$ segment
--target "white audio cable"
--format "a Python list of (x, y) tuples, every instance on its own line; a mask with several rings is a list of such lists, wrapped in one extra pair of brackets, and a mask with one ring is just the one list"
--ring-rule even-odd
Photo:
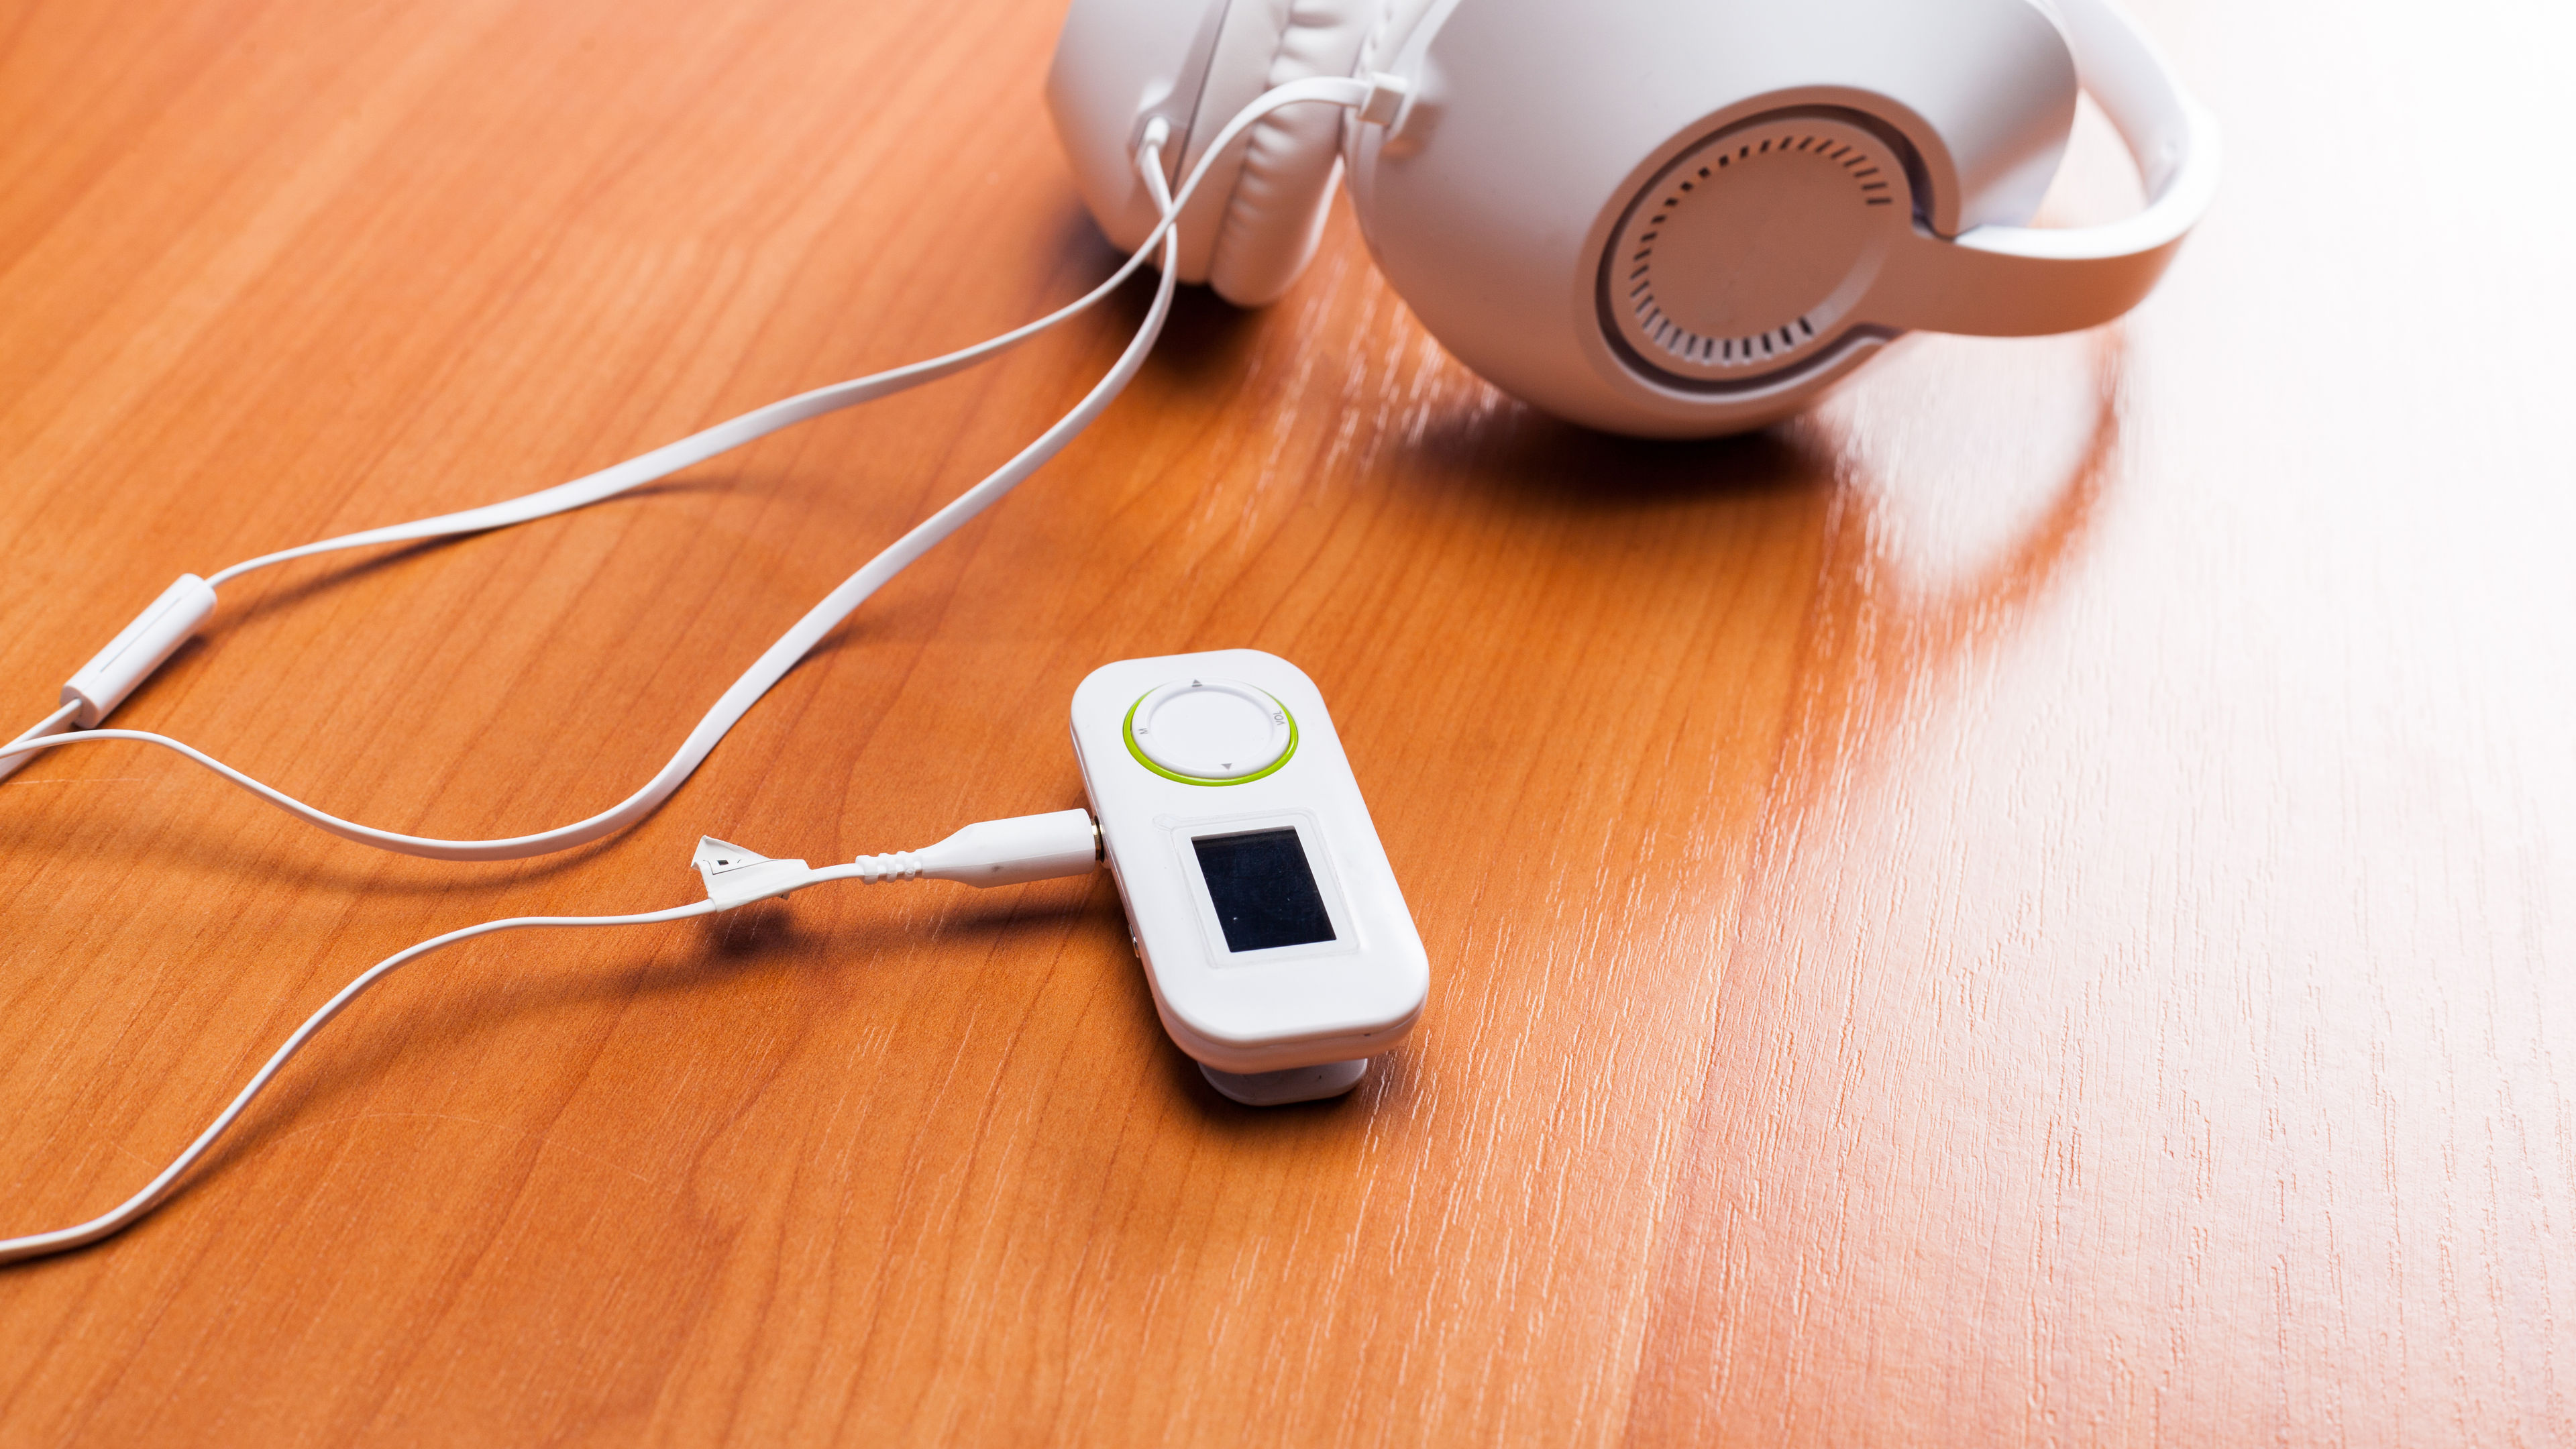
[[(1232, 117), (1212, 140), (1177, 195), (1168, 189), (1160, 153), (1170, 134), (1161, 121), (1150, 124), (1136, 161), (1162, 218), (1122, 267), (1086, 296), (1022, 328), (942, 357), (799, 395), (737, 418), (598, 473), (503, 503), (352, 534), (259, 556), (220, 571), (210, 579), (181, 578), (66, 685), (64, 707), (0, 750), (0, 779), (38, 752), (67, 743), (118, 740), (156, 745), (179, 753), (299, 818), (342, 838), (401, 853), (450, 860), (516, 859), (561, 850), (609, 835), (647, 816), (679, 787), (759, 698), (878, 588), (1041, 466), (1103, 412), (1139, 370), (1169, 312), (1178, 265), (1174, 220), (1214, 163), (1248, 127), (1285, 105), (1323, 103), (1355, 109), (1367, 116), (1392, 116), (1400, 81), (1314, 78), (1273, 88)], [(597, 502), (800, 421), (935, 380), (980, 363), (1092, 307), (1132, 274), (1159, 243), (1164, 253), (1156, 296), (1127, 349), (1089, 394), (1023, 451), (896, 541), (815, 605), (722, 694), (662, 769), (627, 799), (586, 819), (547, 831), (503, 839), (450, 841), (358, 825), (294, 798), (170, 737), (146, 731), (93, 728), (199, 627), (215, 605), (214, 587), (257, 568), (328, 551), (489, 530), (541, 518)]]
[(1085, 874), (1095, 868), (1102, 852), (1096, 826), (1087, 810), (1076, 809), (1042, 815), (981, 822), (921, 851), (862, 858), (854, 864), (814, 870), (799, 861), (774, 861), (713, 839), (702, 840), (695, 862), (707, 884), (710, 899), (661, 911), (605, 916), (522, 916), (483, 922), (433, 937), (388, 956), (350, 982), (296, 1029), (216, 1118), (166, 1168), (126, 1201), (98, 1217), (61, 1229), (0, 1240), (0, 1264), (57, 1253), (101, 1240), (130, 1225), (161, 1204), (181, 1176), (214, 1145), (294, 1056), (330, 1021), (395, 968), (440, 949), (491, 933), (539, 927), (579, 928), (651, 924), (713, 914), (814, 884), (840, 880), (940, 879), (990, 886)]

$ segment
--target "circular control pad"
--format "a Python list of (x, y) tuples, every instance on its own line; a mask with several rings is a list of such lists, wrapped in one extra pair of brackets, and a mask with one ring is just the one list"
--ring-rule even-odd
[(1130, 711), (1126, 725), (1127, 744), (1138, 760), (1158, 773), (1190, 784), (1238, 784), (1267, 774), (1286, 762), (1297, 744), (1295, 723), (1284, 707), (1266, 692), (1240, 681), (1208, 678), (1173, 681), (1146, 694)]

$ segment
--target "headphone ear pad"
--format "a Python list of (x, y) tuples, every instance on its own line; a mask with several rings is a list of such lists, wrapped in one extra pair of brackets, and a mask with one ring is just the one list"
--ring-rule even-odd
[[(1239, 146), (1240, 161), (1226, 194), (1206, 263), (1206, 281), (1222, 296), (1239, 306), (1254, 307), (1274, 301), (1294, 282), (1316, 250), (1340, 165), (1343, 110), (1306, 104), (1277, 111), (1251, 128)], [(1235, 0), (1225, 28), (1262, 23), (1276, 27), (1273, 44), (1258, 44), (1259, 35), (1226, 34), (1213, 61), (1193, 129), (1194, 138), (1213, 133), (1241, 104), (1278, 85), (1314, 76), (1350, 76), (1383, 9), (1383, 0)], [(1207, 187), (1220, 190), (1233, 157), (1211, 169)], [(1207, 214), (1193, 205), (1193, 219)]]
[[(1123, 253), (1141, 247), (1159, 219), (1155, 204), (1135, 169), (1133, 149), (1144, 110), (1168, 101), (1187, 67), (1195, 36), (1210, 13), (1211, 0), (1071, 0), (1045, 84), (1048, 109), (1082, 199), (1109, 242)], [(1207, 225), (1183, 229), (1179, 277), (1184, 282), (1204, 281), (1206, 244), (1216, 218), (1212, 211)]]

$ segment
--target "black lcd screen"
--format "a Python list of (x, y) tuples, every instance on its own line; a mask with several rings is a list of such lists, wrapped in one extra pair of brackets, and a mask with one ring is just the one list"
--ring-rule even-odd
[(1313, 872), (1294, 828), (1279, 828), (1193, 839), (1192, 843), (1229, 950), (1236, 953), (1330, 941), (1337, 939)]

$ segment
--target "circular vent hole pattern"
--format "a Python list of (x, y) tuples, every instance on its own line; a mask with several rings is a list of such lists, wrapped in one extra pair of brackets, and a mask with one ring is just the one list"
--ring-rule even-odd
[(1909, 223), (1910, 195), (1901, 166), (1880, 139), (1850, 122), (1794, 116), (1745, 123), (1703, 142), (1676, 159), (1635, 199), (1604, 260), (1603, 321), (1638, 363), (1685, 381), (1744, 379), (1794, 365), (1832, 343), (1838, 325), (1874, 276), (1891, 230)]

